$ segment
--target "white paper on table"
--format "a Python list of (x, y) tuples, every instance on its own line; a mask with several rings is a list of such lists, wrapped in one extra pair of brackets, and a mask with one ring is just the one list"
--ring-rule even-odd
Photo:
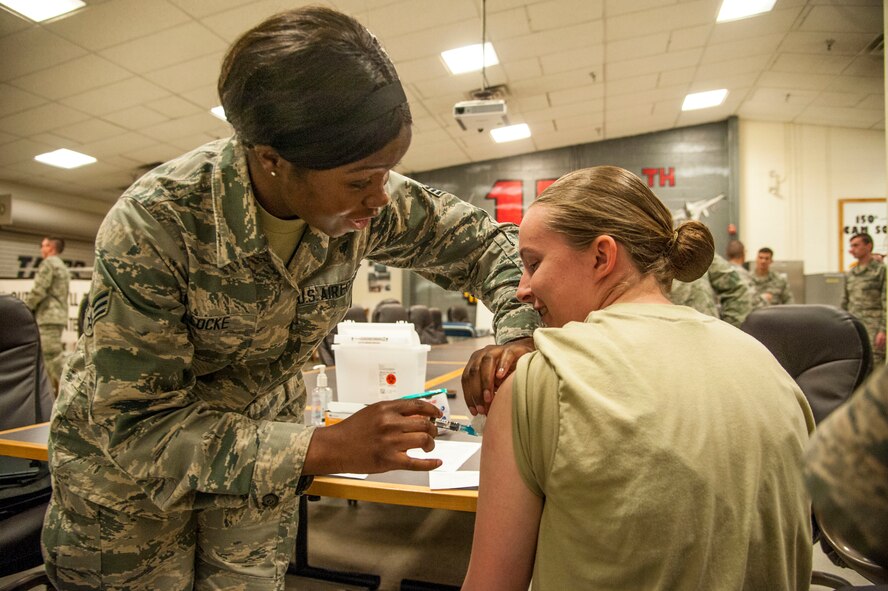
[(358, 479), (364, 479), (368, 478), (368, 474), (348, 473), (339, 473), (335, 474), (331, 474), (330, 476), (341, 477), (345, 478)]
[(439, 472), (433, 471), (429, 473), (429, 486), (431, 490), (452, 489), (475, 488), (479, 487), (479, 481), (480, 471)]
[(480, 449), (481, 443), (458, 441), (436, 441), (435, 449), (428, 453), (419, 448), (416, 448), (407, 450), (407, 455), (413, 458), (420, 459), (440, 459), (443, 461), (442, 465), (435, 469), (436, 472), (456, 472), (475, 453)]

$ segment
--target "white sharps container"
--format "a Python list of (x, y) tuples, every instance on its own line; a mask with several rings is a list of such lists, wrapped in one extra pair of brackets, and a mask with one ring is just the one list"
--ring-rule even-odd
[[(338, 402), (374, 403), (424, 391), (428, 351), (432, 347), (421, 344), (412, 323), (358, 323), (347, 321), (339, 324), (333, 347), (335, 362)], [(450, 410), (446, 394), (439, 394), (426, 399), (441, 410), (445, 420), (450, 420)]]

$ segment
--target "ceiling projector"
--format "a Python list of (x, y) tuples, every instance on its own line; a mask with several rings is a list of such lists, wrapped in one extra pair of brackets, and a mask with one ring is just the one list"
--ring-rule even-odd
[(507, 125), (508, 121), (506, 116), (507, 108), (505, 101), (496, 99), (488, 100), (473, 100), (458, 102), (453, 107), (453, 115), (456, 121), (463, 130), (474, 129), (479, 132)]

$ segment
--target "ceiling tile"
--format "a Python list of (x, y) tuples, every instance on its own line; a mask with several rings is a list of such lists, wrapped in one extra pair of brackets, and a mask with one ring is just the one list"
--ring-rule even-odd
[(15, 15), (8, 11), (0, 9), (0, 37), (5, 36), (36, 26), (26, 20)]
[(709, 0), (702, 0), (670, 5), (638, 12), (614, 16), (608, 16), (605, 32), (608, 41), (613, 41), (670, 31), (681, 27), (687, 28), (711, 23), (713, 19), (713, 3)]
[(104, 115), (166, 96), (168, 92), (142, 78), (134, 77), (101, 88), (63, 99), (59, 102), (69, 106), (97, 116)]
[(604, 46), (599, 43), (585, 47), (544, 55), (539, 58), (544, 74), (554, 74), (567, 71), (575, 70), (579, 68), (587, 68), (591, 71), (595, 71), (598, 78), (602, 77), (604, 54)]
[[(833, 31), (827, 33), (821, 32), (811, 32), (793, 31), (786, 34), (780, 47), (781, 51), (796, 53), (811, 53), (815, 54), (824, 53), (855, 56), (862, 51), (873, 39), (873, 35), (869, 33), (840, 33)], [(829, 50), (827, 40), (833, 40)]]
[(0, 84), (0, 117), (17, 112), (36, 107), (47, 102), (44, 98), (40, 97), (7, 84)]
[(550, 105), (547, 94), (543, 93), (543, 94), (524, 96), (520, 98), (513, 99), (509, 99), (508, 103), (510, 107), (514, 104), (522, 112), (545, 109), (549, 107)]
[(47, 68), (84, 55), (87, 51), (41, 28), (30, 28), (19, 32), (0, 38), (0, 53), (3, 57), (3, 66), (0, 70), (0, 81), (6, 81)]
[(842, 75), (834, 78), (826, 87), (826, 90), (838, 92), (858, 92), (868, 94), (884, 93), (885, 85), (883, 78), (859, 77)]
[(693, 67), (688, 67), (669, 70), (664, 70), (660, 72), (657, 87), (670, 87), (680, 85), (687, 85), (693, 80), (697, 70)]
[(875, 78), (880, 78), (884, 76), (883, 56), (862, 55), (853, 59), (850, 65), (842, 73), (843, 75), (860, 76), (867, 76)]
[(677, 29), (670, 32), (670, 38), (668, 48), (671, 51), (679, 51), (689, 49), (704, 47), (709, 39), (714, 28), (714, 24), (711, 23), (703, 25)]
[(804, 90), (824, 90), (836, 77), (820, 74), (808, 74), (777, 72), (763, 72), (758, 82), (758, 86), (776, 88), (784, 88), (788, 86)]
[(553, 107), (557, 107), (573, 103), (584, 103), (592, 101), (597, 101), (603, 98), (604, 94), (604, 84), (586, 84), (586, 85), (558, 91), (549, 92), (549, 99), (550, 103)]
[[(849, 108), (857, 106), (863, 101), (864, 97), (862, 94), (834, 92), (821, 92), (813, 102), (813, 106), (818, 107), (834, 107)], [(864, 105), (863, 109), (867, 109)]]
[(886, 107), (885, 106), (885, 97), (881, 94), (872, 94), (865, 97), (857, 106), (858, 108), (872, 110)]
[(220, 100), (218, 94), (216, 85), (212, 84), (196, 89), (181, 93), (181, 96), (186, 99), (207, 109), (210, 109), (220, 104)]
[(658, 74), (654, 73), (645, 75), (622, 79), (614, 81), (607, 81), (605, 88), (605, 92), (606, 96), (611, 97), (627, 94), (632, 94), (644, 92), (656, 88), (658, 80)]
[(534, 79), (529, 79), (513, 83), (510, 86), (515, 93), (523, 95), (526, 94), (532, 95), (569, 89), (588, 84), (590, 79), (589, 72), (587, 69), (581, 69), (544, 76)]
[(477, 20), (478, 42), (481, 36), (480, 26), (481, 22), (480, 13), (471, 0), (449, 0), (445, 2), (434, 0), (406, 0), (372, 10), (368, 16), (360, 19), (365, 26), (382, 39), (428, 29), (451, 23), (464, 23), (472, 19)]
[(173, 4), (190, 15), (197, 18), (201, 18), (234, 8), (253, 3), (253, 0), (168, 0)]
[(108, 161), (111, 156), (128, 153), (154, 145), (156, 141), (141, 134), (132, 132), (126, 132), (120, 135), (84, 144), (83, 148), (89, 151), (93, 156)]
[(608, 81), (638, 76), (644, 74), (695, 66), (699, 63), (702, 49), (693, 49), (677, 52), (670, 52), (659, 55), (616, 62), (609, 64), (607, 71), (607, 77)]
[(160, 123), (167, 120), (167, 117), (154, 110), (145, 107), (141, 105), (138, 105), (124, 109), (104, 114), (102, 118), (123, 127), (131, 130), (135, 130)]
[(418, 82), (428, 80), (434, 78), (450, 75), (445, 66), (443, 60), (440, 56), (428, 56), (418, 59), (399, 62), (397, 66), (398, 77), (405, 82)]
[(539, 58), (527, 58), (529, 59), (518, 60), (501, 63), (501, 67), (505, 70), (509, 82), (539, 77), (543, 75), (542, 69)]
[(0, 166), (6, 166), (12, 164), (32, 161), (36, 155), (55, 149), (55, 147), (51, 145), (29, 139), (22, 139), (0, 145)]
[(203, 133), (218, 127), (219, 120), (215, 118), (212, 114), (207, 112), (167, 121), (163, 123), (141, 129), (140, 133), (153, 138), (159, 141), (168, 141), (173, 138), (180, 138), (192, 135)]
[(640, 37), (608, 42), (605, 46), (607, 59), (609, 61), (621, 61), (662, 54), (666, 52), (669, 45), (670, 33), (663, 32)]
[(703, 53), (701, 60), (702, 65), (739, 59), (750, 56), (763, 55), (769, 55), (775, 52), (783, 39), (784, 35), (780, 33), (776, 33), (759, 37), (748, 38), (721, 43), (713, 40)]
[(885, 117), (884, 109), (867, 110), (856, 108), (833, 108), (809, 106), (798, 117), (796, 121), (802, 123), (829, 125), (838, 125), (850, 127), (870, 127)]
[(224, 52), (219, 51), (191, 60), (181, 62), (171, 66), (150, 72), (145, 74), (145, 78), (164, 88), (176, 93), (180, 93), (211, 84), (215, 85), (218, 79)]
[(159, 142), (152, 145), (123, 153), (123, 155), (136, 161), (142, 163), (165, 162), (181, 155), (181, 150), (169, 144)]
[(84, 113), (56, 103), (48, 103), (34, 108), (5, 117), (0, 120), (0, 130), (16, 135), (25, 136), (51, 130), (87, 119), (88, 115)]
[(791, 7), (786, 9), (777, 8), (770, 12), (749, 18), (715, 24), (711, 38), (720, 42), (728, 42), (741, 39), (755, 38), (775, 33), (785, 33), (792, 29), (802, 11), (802, 7)]
[(646, 11), (654, 8), (667, 7), (675, 4), (677, 0), (632, 0), (630, 3), (625, 0), (606, 0), (605, 5), (605, 12), (609, 17), (613, 17), (625, 14)]
[(787, 105), (791, 107), (800, 109), (812, 103), (820, 93), (816, 91), (802, 91), (790, 88), (758, 88), (753, 93), (747, 102), (756, 104), (760, 107), (765, 106), (772, 106)]
[(168, 29), (99, 51), (99, 53), (111, 61), (137, 73), (146, 73), (209, 54), (217, 54), (226, 48), (226, 43), (197, 22), (190, 22), (183, 25)]
[(876, 34), (882, 31), (882, 8), (878, 6), (867, 7), (857, 6), (852, 10), (842, 5), (819, 5), (812, 8), (798, 29), (807, 32), (814, 32), (829, 31), (858, 33), (865, 32)]
[(788, 53), (781, 53), (771, 67), (771, 71), (778, 72), (824, 74), (838, 74), (845, 70), (851, 62), (851, 58), (847, 56), (831, 55), (812, 55)]
[(169, 118), (175, 119), (207, 112), (206, 110), (199, 107), (193, 103), (178, 96), (169, 96), (156, 100), (145, 103), (145, 106)]
[(549, 30), (516, 37), (497, 42), (497, 52), (501, 61), (508, 61), (543, 56), (571, 49), (584, 48), (593, 44), (593, 40), (602, 39), (602, 21), (593, 21), (568, 27), (564, 27), (556, 30)]
[(701, 65), (697, 70), (694, 77), (695, 81), (715, 79), (722, 77), (749, 73), (753, 73), (757, 74), (766, 68), (770, 62), (771, 56), (766, 54), (764, 55), (755, 55), (733, 59), (705, 65)]
[(296, 4), (291, 0), (263, 0), (250, 2), (247, 4), (205, 17), (201, 21), (205, 27), (229, 43), (233, 42), (239, 36), (268, 17), (280, 12), (294, 8)]
[(92, 118), (81, 122), (55, 129), (54, 132), (59, 135), (70, 139), (82, 144), (109, 138), (126, 133), (125, 129), (99, 119)]
[(57, 20), (46, 25), (47, 29), (85, 48), (94, 51), (129, 42), (137, 38), (150, 35), (167, 28), (175, 26), (191, 20), (186, 13), (164, 0), (118, 0), (96, 5), (90, 5), (67, 18)]
[(552, 0), (529, 5), (527, 9), (531, 30), (536, 32), (551, 29), (558, 29), (586, 21), (600, 19), (602, 15), (603, 0)]
[(59, 65), (42, 70), (38, 72), (14, 79), (10, 83), (18, 87), (42, 96), (51, 100), (56, 100), (106, 85), (133, 76), (128, 71), (94, 54), (88, 54)]

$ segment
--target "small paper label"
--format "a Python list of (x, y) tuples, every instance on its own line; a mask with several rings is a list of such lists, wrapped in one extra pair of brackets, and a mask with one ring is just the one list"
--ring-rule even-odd
[(379, 378), (378, 387), (380, 400), (390, 400), (397, 397), (397, 387), (398, 379), (396, 370), (392, 367), (380, 364), (379, 367)]

